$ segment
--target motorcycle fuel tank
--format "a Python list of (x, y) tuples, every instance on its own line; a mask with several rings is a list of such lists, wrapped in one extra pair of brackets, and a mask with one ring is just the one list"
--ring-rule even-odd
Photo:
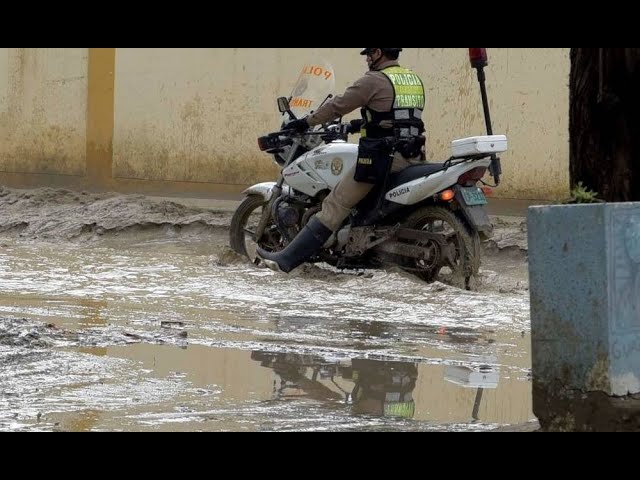
[(337, 141), (329, 144), (320, 146), (303, 155), (291, 165), (283, 170), (283, 176), (286, 183), (294, 189), (312, 197), (316, 196), (319, 192), (335, 188), (336, 184), (356, 165), (358, 150), (358, 145), (341, 141)]

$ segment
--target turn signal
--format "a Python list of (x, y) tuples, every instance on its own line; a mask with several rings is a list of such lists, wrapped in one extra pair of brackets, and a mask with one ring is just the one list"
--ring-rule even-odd
[(455, 192), (454, 191), (449, 189), (444, 191), (440, 193), (440, 197), (442, 201), (448, 202), (452, 200), (455, 196)]
[(493, 195), (493, 189), (485, 186), (486, 187), (482, 187), (482, 191), (484, 192), (485, 196), (489, 197)]

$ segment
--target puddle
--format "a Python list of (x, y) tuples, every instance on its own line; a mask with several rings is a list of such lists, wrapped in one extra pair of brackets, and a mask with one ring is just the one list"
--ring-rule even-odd
[[(522, 256), (504, 257), (504, 251), (489, 252), (482, 267), (483, 282), (477, 292), (467, 292), (439, 283), (428, 285), (403, 272), (342, 273), (323, 266), (306, 266), (288, 277), (249, 264), (229, 250), (223, 225), (230, 220), (221, 213), (183, 210), (162, 204), (161, 210), (138, 199), (93, 198), (90, 202), (75, 196), (51, 205), (48, 217), (42, 217), (42, 204), (32, 198), (14, 197), (3, 207), (18, 225), (18, 206), (26, 208), (20, 233), (4, 225), (5, 236), (0, 242), (0, 273), (4, 283), (0, 296), (0, 352), (1, 370), (0, 430), (127, 431), (152, 430), (254, 431), (295, 430), (483, 430), (532, 421), (531, 402), (528, 280), (525, 261)], [(99, 203), (136, 205), (134, 220), (114, 221), (115, 215), (94, 222), (103, 210)], [(61, 226), (53, 221), (71, 201), (76, 221)], [(97, 224), (80, 235), (78, 225)]]

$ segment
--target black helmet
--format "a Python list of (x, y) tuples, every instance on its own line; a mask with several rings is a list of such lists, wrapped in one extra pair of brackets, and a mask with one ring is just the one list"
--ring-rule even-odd
[[(399, 53), (404, 49), (400, 48), (380, 48), (383, 54), (391, 53), (392, 54), (397, 54)], [(370, 53), (375, 48), (365, 48), (361, 51), (360, 55), (366, 55)]]

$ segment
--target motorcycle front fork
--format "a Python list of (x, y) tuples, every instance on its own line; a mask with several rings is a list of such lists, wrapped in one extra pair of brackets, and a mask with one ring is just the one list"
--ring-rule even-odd
[(271, 197), (268, 203), (263, 209), (261, 218), (255, 233), (254, 241), (259, 245), (259, 241), (263, 236), (271, 218), (272, 214), (273, 207), (275, 203), (282, 193), (282, 187), (285, 180), (281, 177), (277, 184), (273, 187)]

